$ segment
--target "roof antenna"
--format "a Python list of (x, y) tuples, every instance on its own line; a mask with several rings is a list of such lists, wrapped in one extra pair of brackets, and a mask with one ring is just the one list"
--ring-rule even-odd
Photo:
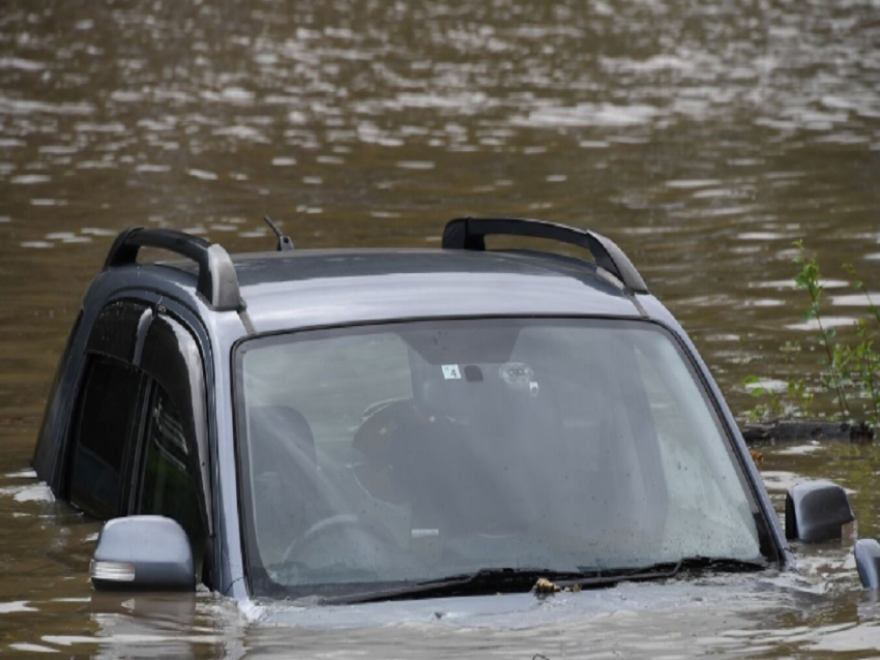
[(268, 215), (264, 215), (264, 219), (278, 239), (277, 247), (277, 251), (289, 251), (294, 249), (294, 245), (290, 237), (282, 233), (276, 223)]

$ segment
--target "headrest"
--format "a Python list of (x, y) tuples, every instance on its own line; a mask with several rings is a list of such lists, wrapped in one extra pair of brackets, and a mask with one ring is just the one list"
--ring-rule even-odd
[(296, 409), (281, 405), (268, 405), (249, 408), (250, 431), (252, 444), (256, 442), (264, 446), (269, 443), (294, 449), (299, 457), (315, 462), (316, 458), (314, 437), (310, 425), (304, 416)]

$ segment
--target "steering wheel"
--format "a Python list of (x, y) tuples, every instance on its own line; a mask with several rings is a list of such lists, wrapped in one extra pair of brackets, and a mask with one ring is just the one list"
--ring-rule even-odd
[(393, 563), (400, 550), (389, 530), (352, 514), (338, 514), (323, 519), (314, 524), (288, 546), (281, 561), (285, 564), (296, 564), (314, 569), (323, 566), (342, 565), (357, 566), (357, 571), (369, 571)]

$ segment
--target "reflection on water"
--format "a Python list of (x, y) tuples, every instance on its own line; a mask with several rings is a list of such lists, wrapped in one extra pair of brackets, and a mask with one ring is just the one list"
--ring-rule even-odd
[[(880, 27), (875, 0), (799, 3), (788, 0), (593, 2), (314, 0), (151, 4), (6, 1), (0, 14), (0, 432), (0, 571), (0, 649), (114, 655), (181, 653), (197, 656), (292, 653), (289, 631), (249, 629), (229, 605), (199, 596), (191, 625), (90, 610), (84, 573), (97, 527), (49, 498), (26, 471), (49, 380), (86, 283), (100, 266), (113, 235), (132, 223), (188, 229), (242, 251), (274, 244), (260, 216), (278, 217), (299, 247), (342, 245), (436, 245), (444, 220), (465, 213), (534, 216), (596, 229), (617, 239), (697, 342), (736, 409), (753, 405), (740, 383), (748, 373), (779, 381), (815, 367), (815, 354), (778, 349), (806, 336), (803, 295), (791, 286), (795, 237), (819, 253), (830, 288), (848, 279), (837, 264), (851, 261), (869, 282), (880, 251), (876, 215), (880, 202)], [(443, 626), (360, 633), (333, 642), (346, 655), (370, 647), (378, 656), (403, 656), (408, 647), (429, 655), (577, 656), (611, 654), (619, 647), (650, 657), (746, 652), (760, 657), (876, 648), (877, 606), (829, 577), (852, 563), (838, 550), (805, 563), (832, 600), (790, 607), (777, 599), (765, 614), (741, 622), (732, 609), (661, 613), (649, 621), (626, 613), (535, 632), (459, 631), (451, 637)], [(877, 457), (870, 447), (837, 447), (801, 453), (765, 452), (767, 480), (776, 486), (800, 475), (828, 475), (851, 487), (863, 535), (880, 528), (872, 487)], [(843, 287), (833, 290), (833, 316), (847, 323), (865, 304)], [(298, 633), (295, 653), (305, 656), (327, 651), (326, 636)]]

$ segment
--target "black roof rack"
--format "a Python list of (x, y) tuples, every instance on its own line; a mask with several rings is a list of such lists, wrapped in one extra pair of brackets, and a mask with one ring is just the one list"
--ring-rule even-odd
[(538, 220), (519, 218), (478, 218), (467, 217), (451, 220), (445, 227), (441, 245), (445, 249), (459, 249), (481, 251), (486, 249), (485, 237), (491, 235), (509, 235), (550, 239), (586, 248), (590, 251), (597, 265), (620, 280), (626, 289), (638, 293), (647, 293), (648, 289), (642, 277), (625, 253), (611, 240), (595, 232)]
[(115, 240), (105, 260), (104, 269), (137, 263), (137, 256), (141, 247), (152, 247), (167, 250), (191, 259), (198, 264), (198, 278), (197, 291), (213, 309), (220, 311), (242, 311), (246, 306), (241, 298), (237, 276), (232, 261), (225, 249), (218, 244), (211, 244), (206, 240), (178, 230), (136, 227), (123, 230)]

